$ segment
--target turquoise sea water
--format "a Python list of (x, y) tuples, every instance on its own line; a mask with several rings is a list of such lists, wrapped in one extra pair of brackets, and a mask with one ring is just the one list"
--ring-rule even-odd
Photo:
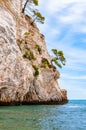
[(0, 130), (86, 130), (86, 100), (76, 100), (78, 101), (70, 100), (68, 104), (62, 105), (39, 105), (21, 106), (13, 106), (9, 107), (5, 106), (0, 106)]

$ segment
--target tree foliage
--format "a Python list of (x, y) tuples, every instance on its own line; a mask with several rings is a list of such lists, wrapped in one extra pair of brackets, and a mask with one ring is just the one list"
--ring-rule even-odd
[(22, 10), (22, 11), (24, 14), (27, 9), (28, 11), (27, 12), (28, 16), (30, 14), (31, 17), (32, 15), (33, 21), (32, 23), (37, 22), (39, 22), (43, 24), (45, 19), (43, 15), (42, 17), (42, 15), (37, 9), (36, 10), (34, 6), (38, 6), (38, 0), (26, 0), (24, 6)]
[(43, 24), (45, 19), (44, 15), (43, 17), (42, 15), (39, 11), (35, 10), (33, 10), (34, 16), (34, 18), (33, 23), (34, 21), (39, 22)]
[(38, 5), (38, 0), (33, 0), (33, 2), (37, 7)]
[(25, 13), (25, 10), (28, 4), (28, 3), (32, 5), (35, 4), (33, 5), (38, 6), (38, 0), (26, 0), (23, 8), (22, 12)]
[(53, 54), (54, 52), (55, 57), (52, 58), (52, 62), (54, 62), (58, 67), (62, 68), (62, 65), (65, 65), (66, 61), (66, 58), (64, 56), (63, 51), (59, 51), (56, 49), (52, 49)]
[(40, 47), (37, 43), (35, 46), (35, 48), (39, 53), (40, 55), (42, 52), (41, 45)]
[(34, 71), (34, 75), (35, 77), (39, 75), (39, 69), (36, 65), (32, 65), (32, 68), (33, 66), (35, 73)]

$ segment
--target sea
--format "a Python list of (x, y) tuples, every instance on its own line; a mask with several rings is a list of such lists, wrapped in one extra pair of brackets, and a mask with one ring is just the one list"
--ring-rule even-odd
[(0, 130), (86, 130), (86, 100), (70, 100), (67, 104), (63, 105), (30, 105), (12, 106), (0, 106)]

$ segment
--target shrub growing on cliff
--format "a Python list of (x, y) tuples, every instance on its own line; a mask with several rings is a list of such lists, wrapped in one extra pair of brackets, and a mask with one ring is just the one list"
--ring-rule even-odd
[(29, 2), (29, 6), (35, 4), (33, 5), (38, 6), (38, 0), (26, 0), (23, 8), (22, 11), (24, 13), (26, 8)]
[(37, 66), (36, 65), (32, 65), (33, 69), (34, 67), (35, 73), (34, 71), (34, 76), (38, 76), (39, 74), (39, 70)]
[(42, 68), (46, 68), (48, 66), (49, 68), (49, 62), (46, 58), (42, 58), (41, 62), (42, 62), (41, 66)]
[(26, 36), (30, 35), (30, 32), (25, 32), (24, 35)]
[(34, 57), (33, 51), (29, 50), (25, 52), (23, 56), (25, 58), (31, 60), (36, 60), (35, 55)]
[(34, 22), (39, 22), (43, 24), (45, 19), (43, 15), (42, 17), (42, 15), (39, 11), (34, 8), (34, 4), (36, 6), (38, 6), (38, 0), (26, 0), (24, 6), (22, 10), (23, 13), (25, 13), (25, 10), (29, 16), (30, 13), (30, 15), (33, 19), (32, 25)]
[(65, 65), (66, 61), (66, 60), (62, 51), (58, 51), (57, 49), (52, 49), (53, 54), (54, 52), (55, 57), (52, 58), (51, 62), (54, 62), (55, 64), (56, 65), (61, 68), (62, 68), (62, 65)]
[(39, 11), (35, 10), (33, 10), (33, 15), (34, 13), (33, 17), (34, 17), (32, 24), (35, 22), (39, 22), (43, 24), (45, 19), (44, 15), (43, 17), (42, 15)]
[(23, 58), (29, 59), (28, 58), (28, 52), (26, 51), (23, 56)]
[(42, 50), (40, 46), (39, 45), (35, 45), (35, 49), (39, 52), (40, 55), (42, 51)]
[(36, 60), (35, 55), (34, 57), (33, 51), (30, 50), (29, 53), (29, 60)]

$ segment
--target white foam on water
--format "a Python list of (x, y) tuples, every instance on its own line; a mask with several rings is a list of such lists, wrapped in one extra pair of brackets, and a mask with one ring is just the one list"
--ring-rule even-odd
[(69, 106), (69, 108), (80, 108), (82, 106), (75, 105), (71, 105), (73, 106)]

